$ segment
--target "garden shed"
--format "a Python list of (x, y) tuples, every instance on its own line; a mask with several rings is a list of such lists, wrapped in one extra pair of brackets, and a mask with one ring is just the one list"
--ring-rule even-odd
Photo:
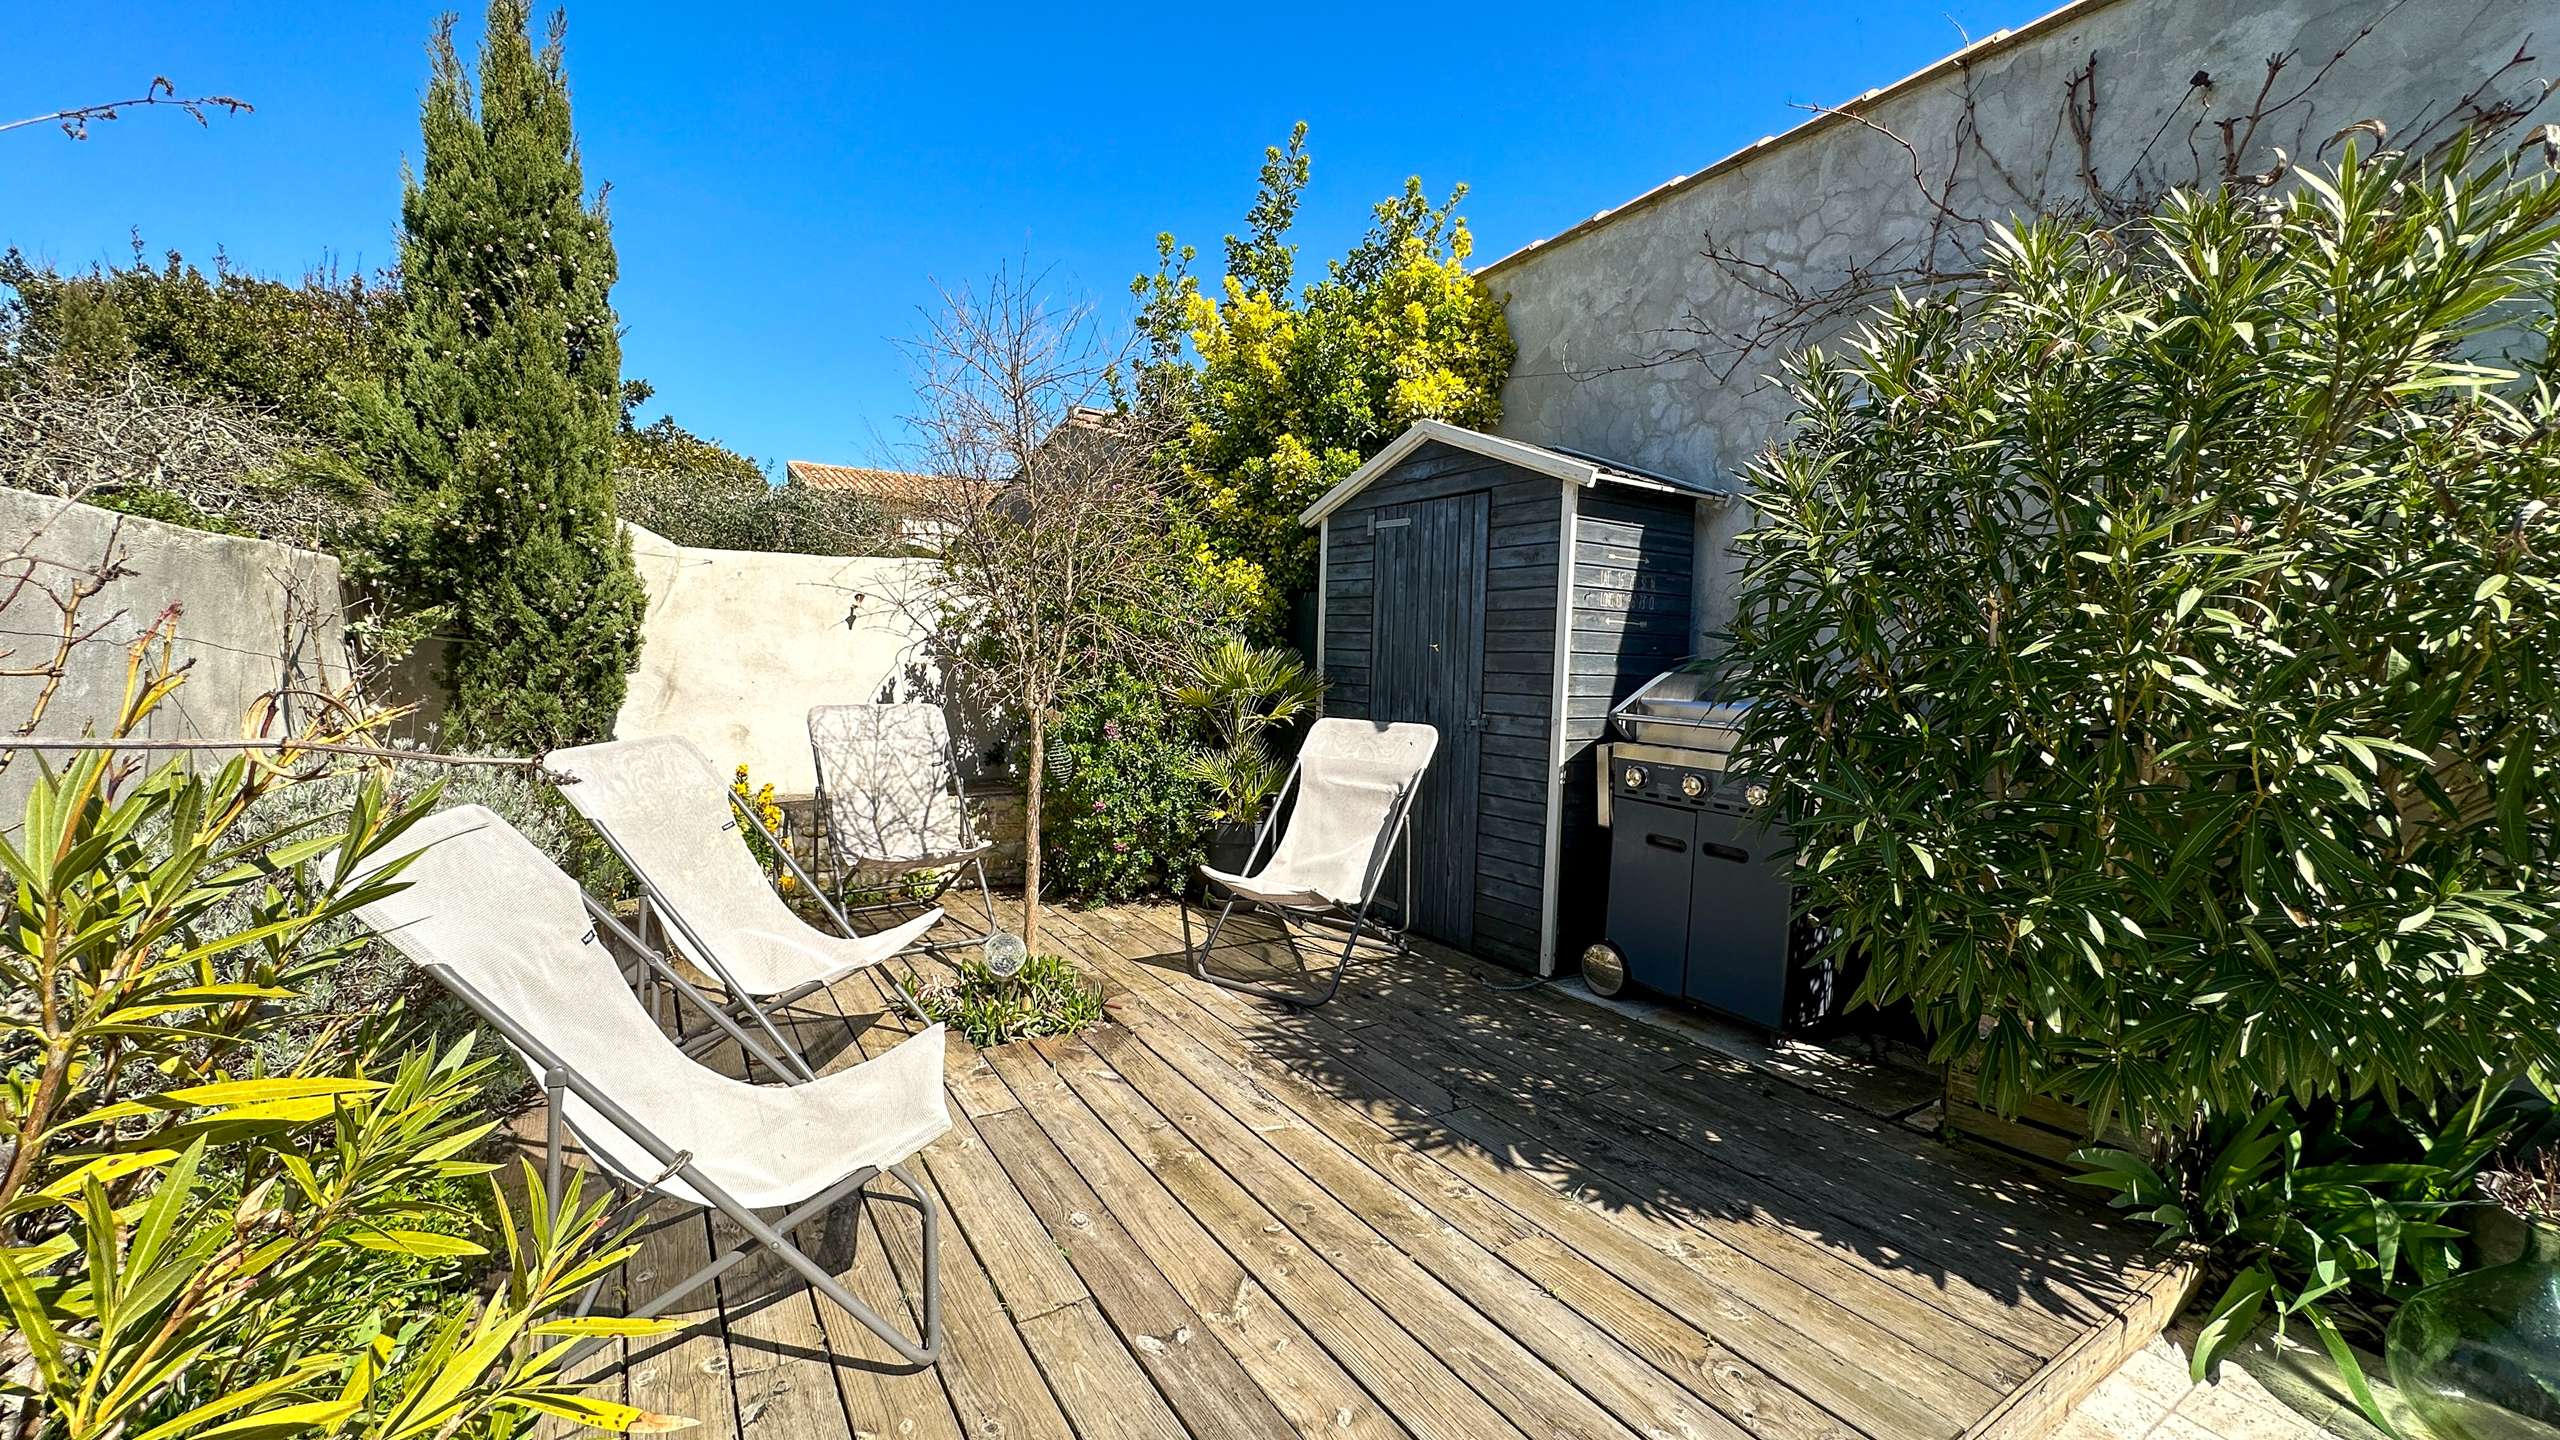
[[(1327, 715), (1434, 724), (1441, 746), (1413, 810), (1414, 931), (1488, 958), (1552, 974), (1558, 954), (1597, 934), (1605, 903), (1606, 847), (1599, 834), (1593, 753), (1613, 704), (1683, 656), (1690, 647), (1697, 497), (1721, 493), (1584, 455), (1423, 420), (1398, 438), (1300, 515), (1320, 533), (1316, 663), (1328, 682)], [(1400, 876), (1390, 873), (1381, 895), (1399, 893)]]

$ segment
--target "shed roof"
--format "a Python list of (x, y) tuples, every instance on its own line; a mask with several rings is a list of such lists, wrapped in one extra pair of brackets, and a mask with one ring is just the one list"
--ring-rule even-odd
[(1645, 489), (1717, 497), (1731, 492), (1558, 447), (1549, 447), (1431, 420), (1417, 422), (1305, 510), (1299, 517), (1302, 526), (1316, 525), (1426, 443), (1436, 442), (1486, 456), (1567, 483), (1588, 487), (1605, 482)]

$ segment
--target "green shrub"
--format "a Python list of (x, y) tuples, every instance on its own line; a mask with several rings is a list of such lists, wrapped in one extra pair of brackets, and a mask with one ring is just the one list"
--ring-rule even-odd
[(2086, 1150), (2073, 1157), (2089, 1167), (2079, 1181), (2114, 1192), (2112, 1204), (2160, 1226), (2164, 1245), (2195, 1241), (2214, 1251), (2221, 1287), (2191, 1350), (2191, 1374), (2199, 1381), (2265, 1319), (2308, 1326), (2328, 1350), (2365, 1413), (2384, 1424), (2342, 1323), (2370, 1345), (2380, 1339), (2386, 1309), (2424, 1286), (2440, 1283), (2462, 1265), (2465, 1231), (2455, 1211), (2468, 1201), (2481, 1166), (2510, 1134), (2511, 1116), (2490, 1106), (2485, 1090), (2435, 1124), (2393, 1114), (2371, 1101), (2315, 1104), (2305, 1110), (2279, 1098), (2247, 1117), (2219, 1120), (2178, 1150), (2165, 1170), (2139, 1154), (2114, 1149)]
[(1050, 871), (1060, 894), (1096, 903), (1107, 903), (1175, 888), (1200, 857), (1209, 792), (1186, 772), (1189, 715), (1171, 709), (1163, 686), (1153, 679), (1124, 672), (1068, 700), (1050, 731), (1048, 757), (1053, 777), (1047, 791), (1043, 835)]
[(849, 556), (898, 554), (907, 547), (896, 526), (869, 497), (793, 484), (771, 485), (759, 474), (706, 473), (671, 469), (625, 468), (615, 472), (617, 502), (621, 516), (677, 544), (712, 549)]
[(1161, 234), (1157, 271), (1132, 281), (1148, 355), (1136, 374), (1140, 406), (1177, 424), (1180, 438), (1171, 446), (1185, 551), (1194, 557), (1195, 578), (1223, 596), (1258, 641), (1284, 632), (1289, 596), (1312, 585), (1316, 574), (1315, 536), (1296, 517), (1311, 502), (1421, 418), (1487, 427), (1500, 417), (1500, 390), (1517, 355), (1499, 299), (1468, 271), (1473, 236), (1457, 210), (1466, 186), (1435, 206), (1416, 177), (1374, 207), (1371, 228), (1317, 280), (1299, 286), (1291, 229), (1311, 166), (1301, 122), (1285, 145), (1267, 148), (1245, 235), (1225, 240), (1223, 280), (1207, 292), (1189, 269), (1195, 253)]
[(1286, 780), (1288, 767), (1271, 751), (1267, 733), (1286, 729), (1319, 705), (1326, 683), (1293, 650), (1251, 646), (1233, 635), (1203, 649), (1190, 680), (1175, 690), (1173, 698), (1203, 722), (1210, 733), (1208, 743), (1189, 752), (1180, 768), (1181, 777), (1203, 788), (1209, 803), (1205, 818), (1227, 824), (1256, 825)]
[(1828, 917), (1835, 950), (1864, 956), (1863, 1000), (1912, 1003), (1944, 1060), (1976, 1060), (1995, 1104), (2049, 1091), (2169, 1136), (2288, 1097), (2467, 1098), (2473, 1086), (2560, 1063), (2560, 975), (2549, 931), (2560, 836), (2551, 765), (2560, 741), (2560, 403), (2472, 357), (2548, 313), (2560, 179), (2455, 154), (2441, 171), (2350, 153), (2332, 175), (2303, 174), (2285, 197), (2183, 196), (2123, 234), (2052, 221), (2000, 239), (1978, 290), (1900, 301), (1838, 355), (1810, 354), (1793, 370), (1801, 431), (1754, 469), (1755, 528), (1729, 649), (1733, 687), (1755, 697), (1742, 760), (1773, 780), (1795, 827), (1802, 901)]
[(319, 269), (292, 283), (243, 274), (217, 256), (211, 275), (169, 250), (158, 267), (147, 263), (138, 237), (132, 265), (67, 273), (29, 261), (14, 248), (0, 255), (0, 284), (10, 295), (0, 307), (0, 382), (30, 367), (62, 367), (94, 379), (109, 379), (136, 362), (188, 394), (348, 448), (367, 450), (380, 439), (381, 378), (389, 368), (400, 300), (395, 276), (349, 276)]
[(1074, 1034), (1103, 1018), (1101, 995), (1094, 981), (1071, 962), (1052, 953), (1029, 958), (1014, 976), (998, 978), (979, 961), (960, 961), (957, 982), (939, 982), (925, 986), (918, 1000), (929, 1016), (960, 1031), (974, 1045), (991, 1046), (1034, 1036)]
[[(355, 867), (396, 839), (433, 797), (402, 807), (373, 781), (319, 823), (270, 824), (271, 801), (309, 754), (236, 761), (199, 774), (181, 760), (119, 782), (122, 760), (92, 751), (34, 780), (18, 835), (0, 841), (6, 920), (0, 927), (0, 1128), (13, 1138), (0, 1171), (0, 1308), (22, 1349), (11, 1374), (47, 1440), (207, 1432), (401, 1437), (490, 1432), (544, 1412), (623, 1429), (648, 1417), (560, 1384), (556, 1341), (624, 1324), (559, 1316), (588, 1281), (621, 1260), (603, 1204), (571, 1192), (520, 1229), (474, 1152), (497, 1127), (483, 1099), (500, 1058), (472, 1059), (470, 1041), (426, 1046), (397, 1006), (296, 1029), (303, 987), (353, 954), (352, 913), (398, 884), (394, 873), (354, 879)], [(157, 636), (145, 635), (118, 734), (131, 734), (178, 680), (145, 664)], [(485, 1298), (475, 1281), (503, 1245), (502, 1285)]]

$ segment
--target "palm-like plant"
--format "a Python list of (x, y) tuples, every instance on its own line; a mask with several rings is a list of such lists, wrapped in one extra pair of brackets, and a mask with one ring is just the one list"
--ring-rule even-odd
[(1257, 823), (1285, 780), (1285, 770), (1271, 752), (1265, 736), (1315, 709), (1326, 685), (1294, 652), (1278, 647), (1256, 647), (1231, 634), (1206, 647), (1194, 661), (1191, 678), (1173, 692), (1176, 702), (1204, 717), (1212, 733), (1213, 741), (1191, 752), (1182, 762), (1181, 775), (1209, 791), (1208, 819), (1221, 824), (1246, 825)]

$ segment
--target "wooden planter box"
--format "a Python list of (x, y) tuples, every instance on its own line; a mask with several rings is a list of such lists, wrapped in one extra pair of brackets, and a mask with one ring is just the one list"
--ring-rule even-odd
[(1977, 1072), (1971, 1066), (1951, 1066), (1947, 1073), (1942, 1125), (1947, 1138), (1983, 1144), (2057, 1172), (2077, 1169), (2068, 1161), (2072, 1152), (2095, 1145), (2129, 1146), (2132, 1141), (2120, 1125), (2110, 1125), (2093, 1139), (2088, 1110), (2045, 1097), (2030, 1096), (2017, 1116), (2004, 1116), (1980, 1104)]

